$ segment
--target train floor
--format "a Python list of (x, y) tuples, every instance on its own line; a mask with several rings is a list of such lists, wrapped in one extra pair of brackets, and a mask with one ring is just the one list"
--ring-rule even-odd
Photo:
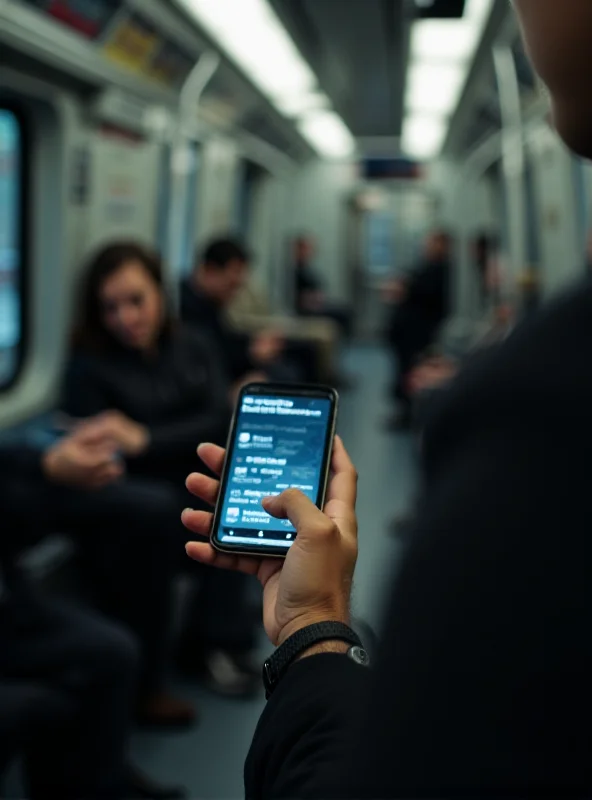
[[(346, 370), (355, 380), (355, 387), (343, 394), (340, 408), (339, 430), (360, 474), (358, 505), (360, 553), (355, 580), (354, 615), (379, 628), (381, 601), (387, 582), (392, 577), (402, 544), (389, 533), (389, 523), (393, 516), (406, 510), (416, 480), (413, 442), (409, 436), (384, 432), (383, 421), (389, 410), (386, 400), (388, 382), (391, 377), (390, 362), (386, 354), (377, 347), (359, 346), (346, 353)], [(189, 732), (165, 735), (142, 732), (133, 735), (133, 759), (154, 777), (166, 782), (179, 782), (186, 786), (191, 798), (228, 800), (243, 797), (242, 768), (252, 735), (264, 704), (264, 695), (249, 701), (227, 700), (213, 696), (195, 686), (180, 683), (176, 688), (179, 693), (195, 702), (200, 712), (200, 724)], [(271, 648), (261, 639), (262, 658)]]

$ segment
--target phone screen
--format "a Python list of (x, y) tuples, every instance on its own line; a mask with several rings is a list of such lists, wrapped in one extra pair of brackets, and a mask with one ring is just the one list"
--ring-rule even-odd
[(296, 532), (290, 521), (274, 519), (264, 511), (261, 504), (263, 497), (279, 495), (288, 488), (298, 488), (318, 506), (323, 498), (335, 411), (335, 394), (317, 392), (317, 396), (307, 396), (300, 394), (270, 394), (249, 393), (248, 389), (240, 398), (230, 450), (227, 457), (223, 494), (216, 517), (215, 541), (225, 548), (256, 550), (287, 551), (293, 542)]

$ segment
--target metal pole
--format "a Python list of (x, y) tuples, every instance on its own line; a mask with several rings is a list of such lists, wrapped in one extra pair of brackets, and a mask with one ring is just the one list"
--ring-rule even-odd
[(195, 136), (198, 105), (205, 89), (217, 70), (221, 60), (219, 55), (212, 51), (207, 51), (200, 58), (188, 76), (180, 92), (176, 127), (174, 133), (171, 151), (170, 167), (171, 181), (170, 203), (168, 215), (168, 225), (167, 260), (173, 276), (172, 294), (176, 297), (183, 248), (184, 217), (188, 200), (189, 180), (193, 170), (197, 168), (194, 149), (190, 146)]
[(502, 162), (507, 204), (510, 257), (510, 268), (513, 285), (512, 290), (516, 289), (516, 284), (527, 265), (525, 165), (523, 126), (519, 87), (514, 56), (510, 47), (494, 47), (493, 56), (499, 94), (502, 124)]

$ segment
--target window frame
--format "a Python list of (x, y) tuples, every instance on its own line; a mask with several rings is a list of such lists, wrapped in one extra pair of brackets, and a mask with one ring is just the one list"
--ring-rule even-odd
[(18, 210), (18, 231), (16, 240), (20, 255), (17, 284), (20, 304), (20, 337), (16, 350), (16, 359), (15, 368), (7, 383), (0, 383), (0, 396), (11, 390), (21, 377), (28, 352), (30, 327), (29, 323), (30, 301), (29, 295), (30, 281), (29, 275), (30, 271), (29, 234), (31, 225), (29, 200), (30, 194), (30, 129), (25, 111), (21, 103), (0, 97), (0, 112), (7, 111), (15, 118), (19, 133), (19, 153), (18, 168), (20, 184)]

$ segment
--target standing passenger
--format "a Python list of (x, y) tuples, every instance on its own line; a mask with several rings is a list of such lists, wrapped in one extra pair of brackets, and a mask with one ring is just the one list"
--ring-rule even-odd
[(400, 405), (400, 413), (394, 422), (395, 427), (407, 428), (411, 421), (411, 400), (407, 385), (409, 374), (418, 356), (434, 342), (440, 327), (448, 315), (449, 305), (450, 261), (451, 238), (445, 231), (435, 231), (428, 237), (422, 262), (407, 281), (401, 283), (396, 287), (395, 298), (396, 303), (392, 311), (388, 334), (388, 338), (397, 360), (397, 376), (395, 395)]

